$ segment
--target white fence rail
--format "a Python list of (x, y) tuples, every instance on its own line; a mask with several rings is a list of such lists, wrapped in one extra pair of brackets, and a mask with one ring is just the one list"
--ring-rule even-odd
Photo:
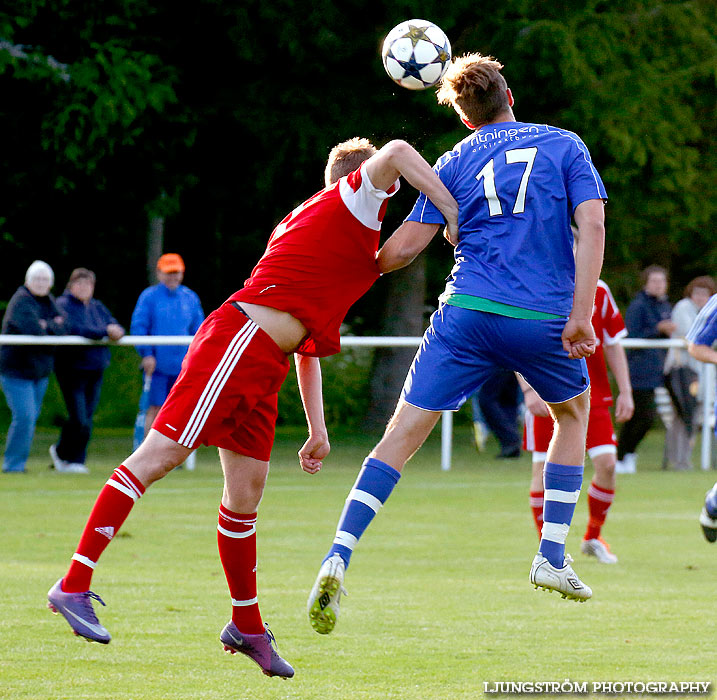
[[(156, 346), (189, 345), (194, 336), (126, 336), (115, 342), (104, 340), (92, 340), (79, 336), (56, 336), (6, 335), (0, 334), (0, 345), (49, 345), (62, 346), (85, 345), (112, 345), (127, 346), (150, 345)], [(717, 383), (715, 365), (706, 364), (702, 389), (702, 406), (703, 410), (701, 452), (700, 464), (703, 470), (711, 469), (712, 445), (712, 421)], [(342, 347), (419, 347), (422, 337), (360, 336), (342, 336), (341, 341)], [(453, 412), (445, 410), (442, 414), (441, 431), (441, 466), (443, 470), (451, 470)], [(686, 347), (685, 341), (678, 339), (649, 339), (625, 338), (620, 341), (624, 348), (655, 348)]]

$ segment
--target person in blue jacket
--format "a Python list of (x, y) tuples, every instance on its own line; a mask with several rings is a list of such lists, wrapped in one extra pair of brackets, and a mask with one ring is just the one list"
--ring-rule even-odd
[[(182, 284), (185, 270), (184, 261), (179, 254), (169, 253), (161, 256), (157, 263), (157, 276), (160, 282), (144, 290), (140, 295), (132, 315), (130, 330), (132, 335), (194, 335), (205, 318), (198, 295)], [(141, 366), (146, 376), (151, 376), (149, 404), (145, 420), (145, 435), (149, 430), (159, 410), (180, 372), (182, 363), (187, 350), (186, 346), (136, 346), (142, 359)]]
[[(656, 408), (654, 396), (655, 389), (664, 383), (663, 369), (667, 351), (659, 348), (628, 349), (627, 354), (635, 408), (632, 418), (622, 425), (618, 439), (616, 473), (634, 473), (636, 469), (636, 449), (651, 427), (656, 415)], [(667, 271), (659, 265), (650, 265), (642, 272), (643, 288), (635, 297), (627, 308), (625, 321), (629, 336), (634, 338), (655, 339), (669, 338), (677, 326), (671, 319), (671, 305), (667, 297), (668, 283)]]
[[(53, 367), (55, 348), (51, 345), (1, 345), (0, 350), (0, 383), (12, 416), (6, 440), (2, 471), (24, 473), (32, 444), (36, 424)], [(29, 267), (26, 273), (24, 285), (20, 286), (9, 301), (2, 323), (2, 333), (12, 335), (60, 335), (65, 333), (64, 317), (50, 292), (54, 282), (54, 274), (50, 266), (43, 261), (36, 260)]]
[[(94, 414), (99, 400), (103, 374), (110, 361), (110, 349), (106, 346), (75, 346), (58, 349), (56, 357), (55, 372), (66, 406), (68, 417), (63, 427), (57, 444), (49, 447), (54, 468), (60, 472), (87, 473), (86, 460), (87, 447), (90, 439)], [(76, 268), (71, 274), (65, 291), (56, 301), (66, 318), (66, 333), (96, 340), (107, 337), (114, 342), (124, 336), (124, 329), (101, 302), (94, 298), (96, 279), (95, 273), (85, 268)]]

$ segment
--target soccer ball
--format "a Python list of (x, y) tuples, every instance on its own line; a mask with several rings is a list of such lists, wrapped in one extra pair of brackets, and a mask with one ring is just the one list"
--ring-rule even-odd
[(444, 32), (436, 25), (429, 21), (418, 19), (413, 19), (400, 23), (389, 32), (384, 41), (382, 49), (382, 60), (385, 69), (390, 78), (400, 86), (413, 90), (421, 90), (431, 87), (440, 81), (447, 70), (451, 59), (451, 48), (450, 43)]

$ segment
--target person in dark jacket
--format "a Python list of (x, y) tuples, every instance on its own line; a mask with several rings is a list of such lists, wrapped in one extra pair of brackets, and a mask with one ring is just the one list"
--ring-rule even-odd
[[(7, 435), (2, 472), (25, 472), (37, 421), (53, 367), (55, 348), (51, 346), (3, 345), (0, 349), (0, 383), (12, 415), (12, 419)], [(24, 285), (19, 287), (10, 300), (2, 324), (2, 333), (14, 335), (60, 335), (65, 333), (64, 317), (50, 292), (54, 282), (54, 273), (47, 263), (37, 260), (31, 264), (26, 273)]]
[[(634, 473), (636, 469), (636, 449), (651, 427), (656, 415), (654, 395), (655, 389), (664, 383), (663, 369), (667, 350), (657, 348), (629, 349), (627, 355), (635, 408), (632, 418), (622, 425), (618, 440), (616, 473)], [(644, 287), (629, 304), (625, 317), (626, 326), (630, 337), (649, 339), (669, 338), (677, 326), (671, 319), (671, 305), (667, 298), (668, 280), (667, 271), (659, 265), (650, 265), (642, 273)]]
[[(66, 405), (68, 416), (57, 444), (50, 447), (50, 453), (56, 470), (64, 472), (87, 473), (86, 454), (92, 428), (93, 416), (99, 400), (103, 374), (110, 361), (110, 351), (108, 346), (78, 346), (59, 349), (56, 357), (55, 372)], [(71, 274), (65, 291), (56, 302), (66, 317), (67, 333), (97, 340), (106, 337), (114, 341), (119, 340), (124, 334), (124, 329), (100, 301), (93, 298), (96, 279), (95, 273), (85, 268), (76, 268)]]

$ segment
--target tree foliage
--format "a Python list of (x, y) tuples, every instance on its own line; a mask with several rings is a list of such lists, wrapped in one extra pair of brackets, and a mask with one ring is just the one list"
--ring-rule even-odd
[[(414, 93), (395, 87), (384, 74), (377, 55), (383, 35), (395, 24), (415, 13), (415, 4), (400, 0), (371, 7), (357, 0), (342, 3), (241, 0), (200, 0), (180, 7), (165, 0), (107, 0), (102, 3), (72, 0), (19, 0), (5, 4), (0, 15), (0, 117), (4, 204), (0, 214), (0, 298), (8, 299), (28, 263), (38, 256), (51, 262), (61, 283), (72, 268), (80, 264), (98, 271), (98, 294), (125, 323), (144, 281), (144, 244), (149, 214), (166, 216), (166, 248), (182, 253), (188, 261), (187, 281), (211, 308), (242, 283), (256, 261), (273, 226), (294, 205), (320, 188), (323, 160), (334, 142), (362, 134), (381, 144), (395, 137), (406, 138), (432, 160), (465, 134), (452, 113), (436, 104), (433, 92)], [(715, 81), (717, 21), (714, 3), (703, 0), (570, 3), (565, 0), (507, 0), (499, 5), (465, 0), (443, 3), (423, 2), (420, 13), (439, 24), (451, 37), (455, 52), (480, 51), (498, 56), (517, 99), (517, 118), (551, 123), (577, 131), (589, 146), (608, 188), (608, 242), (605, 276), (623, 300), (637, 288), (637, 270), (656, 261), (672, 269), (675, 289), (695, 275), (717, 269), (715, 238)], [(375, 331), (386, 285), (381, 283), (356, 306), (349, 319), (358, 331)], [(428, 297), (434, 299), (451, 262), (444, 245), (429, 248)], [(388, 231), (406, 214), (414, 195), (407, 186), (389, 210)]]

